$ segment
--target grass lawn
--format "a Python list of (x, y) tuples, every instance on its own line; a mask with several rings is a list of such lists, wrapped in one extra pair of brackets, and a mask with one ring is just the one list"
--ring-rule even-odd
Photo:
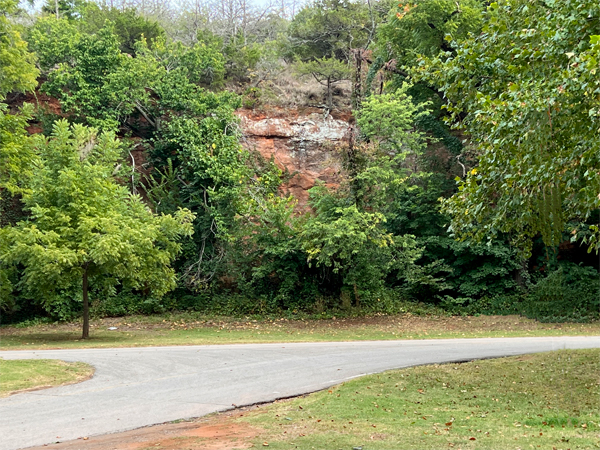
[(93, 320), (91, 324), (91, 339), (84, 341), (80, 340), (80, 323), (34, 325), (25, 327), (7, 326), (0, 327), (0, 350), (29, 349), (119, 347), (177, 345), (248, 343), (373, 340), (492, 337), (587, 335), (600, 335), (600, 322), (586, 324), (570, 323), (543, 323), (517, 316), (484, 316), (472, 317), (416, 316), (408, 314), (396, 316), (379, 315), (367, 317), (338, 319), (302, 320), (275, 319), (271, 320), (239, 320), (209, 317), (191, 313), (181, 313), (159, 316), (139, 316)]
[(277, 402), (245, 414), (239, 419), (263, 430), (254, 441), (254, 446), (276, 449), (386, 450), (395, 449), (495, 449), (591, 449), (600, 447), (600, 349), (588, 350), (570, 350), (458, 364), (424, 366), (372, 375), (344, 383), (331, 389), (296, 399)]
[(61, 385), (76, 383), (88, 379), (93, 375), (94, 369), (87, 364), (77, 362), (73, 363), (56, 360), (8, 360), (0, 359), (0, 397), (5, 397), (13, 393), (20, 391), (37, 389)]

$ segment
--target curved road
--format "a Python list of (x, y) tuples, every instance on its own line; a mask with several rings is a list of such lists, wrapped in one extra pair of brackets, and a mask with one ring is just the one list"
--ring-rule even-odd
[(31, 392), (0, 399), (0, 450), (10, 450), (89, 436), (126, 430), (177, 419), (195, 417), (240, 406), (316, 391), (364, 374), (424, 364), (451, 362), (555, 350), (566, 348), (600, 348), (600, 336), (580, 337), (459, 339), (322, 343), (260, 344), (69, 350), (25, 351), (0, 351), (0, 357), (7, 359), (44, 358), (86, 362), (96, 367), (96, 373), (92, 379), (79, 384)]

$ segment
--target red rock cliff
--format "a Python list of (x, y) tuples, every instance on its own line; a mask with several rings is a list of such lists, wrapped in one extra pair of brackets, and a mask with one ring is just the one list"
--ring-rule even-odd
[(288, 170), (294, 176), (282, 189), (298, 199), (300, 206), (305, 205), (308, 198), (308, 189), (314, 186), (317, 179), (329, 186), (337, 186), (339, 178), (340, 164), (335, 150), (336, 146), (348, 139), (350, 126), (352, 119), (350, 113), (326, 115), (321, 110), (313, 107), (301, 110), (271, 109), (264, 111), (239, 110), (237, 114), (240, 119), (240, 125), (244, 137), (242, 143), (246, 148), (257, 151), (268, 160), (272, 157), (279, 168)]

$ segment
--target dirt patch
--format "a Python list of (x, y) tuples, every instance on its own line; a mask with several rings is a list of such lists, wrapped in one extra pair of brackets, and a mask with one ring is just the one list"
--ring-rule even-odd
[[(587, 328), (596, 329), (598, 324), (554, 323), (543, 323), (517, 315), (497, 316), (416, 316), (409, 314), (392, 316), (378, 315), (349, 318), (315, 319), (287, 319), (243, 320), (227, 318), (210, 318), (185, 314), (167, 316), (161, 316), (159, 320), (153, 316), (132, 316), (95, 319), (91, 321), (91, 329), (106, 329), (110, 327), (117, 327), (119, 331), (145, 331), (211, 329), (232, 330), (266, 330), (284, 327), (292, 331), (353, 330), (372, 327), (381, 331), (397, 330), (405, 333), (414, 332), (461, 332), (526, 331), (556, 329)], [(1, 330), (2, 336), (21, 335), (26, 329), (30, 333), (34, 328), (36, 332), (66, 333), (79, 332), (81, 324), (77, 322), (47, 324), (25, 329), (8, 325), (2, 326)]]
[(148, 450), (152, 449), (163, 450), (224, 450), (245, 449), (252, 446), (251, 440), (257, 436), (260, 431), (243, 422), (235, 421), (242, 416), (251, 408), (242, 408), (236, 410), (218, 414), (207, 417), (174, 423), (168, 423), (117, 433), (91, 437), (82, 437), (76, 440), (68, 441), (30, 448), (30, 450), (48, 449), (53, 450)]

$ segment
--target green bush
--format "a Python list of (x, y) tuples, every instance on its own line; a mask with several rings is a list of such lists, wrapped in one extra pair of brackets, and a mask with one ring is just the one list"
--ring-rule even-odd
[(246, 89), (243, 95), (242, 100), (242, 104), (245, 109), (254, 109), (259, 106), (260, 106), (262, 93), (261, 89), (256, 87), (251, 87)]
[(522, 313), (528, 317), (544, 322), (552, 322), (571, 321), (580, 322), (598, 319), (600, 315), (600, 275), (597, 270), (592, 267), (579, 265), (570, 262), (560, 264), (558, 268), (536, 283), (531, 289), (522, 306)]

